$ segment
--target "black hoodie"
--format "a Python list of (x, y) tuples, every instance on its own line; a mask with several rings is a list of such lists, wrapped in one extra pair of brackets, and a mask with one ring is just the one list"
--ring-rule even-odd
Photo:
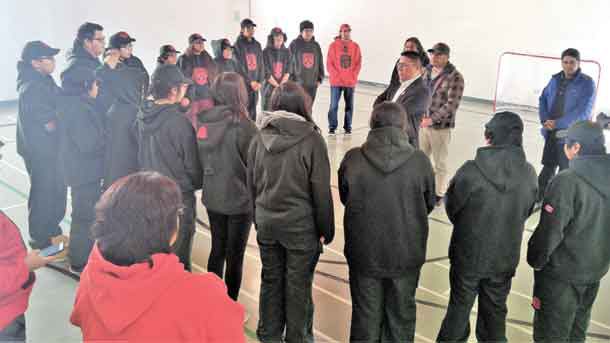
[(113, 88), (113, 92), (116, 96), (116, 100), (107, 113), (107, 140), (105, 156), (105, 172), (104, 183), (106, 188), (118, 179), (138, 171), (137, 155), (138, 151), (137, 138), (135, 132), (136, 120), (143, 97), (144, 88), (146, 85), (145, 75), (139, 70), (132, 68), (126, 68), (121, 73), (121, 82), (117, 83)]
[(18, 72), (17, 83), (17, 90), (19, 94), (18, 116), (16, 129), (17, 147), (17, 152), (25, 158), (56, 158), (59, 150), (59, 137), (57, 129), (57, 103), (61, 90), (50, 75), (43, 75), (24, 62), (18, 62), (17, 67)]
[(260, 43), (254, 38), (248, 39), (241, 34), (240, 34), (234, 44), (234, 57), (240, 67), (240, 73), (244, 78), (245, 83), (248, 90), (251, 91), (250, 82), (255, 81), (263, 84), (265, 72), (262, 49)]
[(449, 250), (450, 263), (462, 273), (481, 276), (486, 276), (505, 273), (513, 275), (519, 262), (524, 225), (532, 211), (537, 192), (537, 178), (535, 170), (526, 160), (525, 154), (522, 148), (514, 145), (479, 147), (474, 161), (467, 161), (457, 172), (450, 184), (446, 197), (446, 212), (454, 227)]
[(229, 59), (225, 59), (223, 55), (222, 47), (222, 43), (225, 39), (216, 40), (212, 41), (212, 47), (214, 54), (214, 61), (218, 69), (218, 74), (226, 72), (233, 72), (240, 73), (240, 68), (238, 64), (234, 58)]
[(79, 96), (66, 96), (61, 99), (59, 122), (60, 132), (60, 162), (63, 168), (66, 184), (72, 187), (79, 186), (94, 182), (99, 183), (103, 177), (106, 136), (104, 115), (99, 113), (95, 107), (96, 103), (95, 99), (85, 95)]
[(308, 42), (303, 39), (302, 36), (299, 36), (290, 43), (289, 48), (291, 55), (291, 66), (290, 68), (291, 80), (295, 81), (304, 86), (309, 87), (316, 86), (317, 81), (321, 83), (325, 75), (323, 57), (320, 46), (314, 37)]
[(345, 207), (344, 221), (345, 235), (345, 255), (351, 271), (372, 277), (398, 277), (411, 270), (420, 268), (425, 262), (428, 233), (428, 215), (435, 207), (434, 174), (430, 161), (423, 153), (410, 145), (406, 133), (399, 128), (388, 127), (371, 130), (363, 146), (352, 149), (346, 153), (339, 170), (339, 189), (341, 200)]
[(535, 269), (540, 269), (539, 274), (564, 281), (585, 284), (597, 282), (608, 273), (610, 265), (610, 185), (608, 178), (610, 167), (610, 155), (578, 157), (570, 162), (570, 168), (558, 174), (547, 188), (542, 206), (540, 222), (529, 242), (528, 253), (528, 263)]
[(217, 106), (207, 111), (201, 112), (198, 116), (198, 130), (197, 139), (199, 151), (199, 158), (202, 165), (203, 174), (202, 193), (202, 202), (208, 210), (228, 215), (251, 213), (252, 209), (251, 194), (247, 188), (247, 155), (250, 144), (257, 131), (255, 124), (248, 117), (236, 117), (229, 106)]
[(197, 144), (193, 127), (190, 121), (180, 112), (178, 104), (157, 105), (152, 101), (146, 101), (138, 116), (137, 121), (138, 155), (138, 161), (141, 170), (149, 170), (156, 171), (175, 180), (183, 193), (189, 193), (201, 188), (202, 173), (197, 151)]
[(251, 190), (255, 208), (255, 221), (259, 236), (268, 239), (279, 239), (297, 234), (304, 234), (317, 237), (324, 237), (327, 245), (333, 240), (335, 231), (334, 222), (334, 210), (330, 187), (330, 164), (326, 144), (314, 124), (297, 118), (303, 118), (292, 113), (278, 111), (269, 113), (263, 119), (262, 129), (253, 141), (249, 151), (248, 162), (248, 184)]
[(265, 74), (264, 78), (265, 82), (265, 93), (274, 88), (268, 81), (271, 77), (279, 84), (282, 80), (285, 74), (289, 73), (290, 61), (290, 52), (284, 45), (280, 49), (276, 49), (271, 41), (271, 45), (267, 45), (263, 52), (265, 68)]

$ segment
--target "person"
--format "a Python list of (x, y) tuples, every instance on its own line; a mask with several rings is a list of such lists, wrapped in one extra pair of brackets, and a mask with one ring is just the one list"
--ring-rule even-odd
[(0, 211), (0, 274), (2, 278), (0, 285), (0, 342), (26, 342), (26, 326), (25, 313), (28, 307), (29, 299), (36, 279), (34, 271), (44, 266), (55, 259), (55, 257), (44, 257), (40, 255), (40, 250), (27, 251), (18, 228), (4, 212)]
[(202, 185), (202, 202), (207, 210), (212, 238), (212, 245), (207, 266), (208, 270), (223, 278), (226, 263), (225, 280), (230, 298), (237, 300), (241, 284), (243, 261), (252, 222), (252, 205), (251, 194), (247, 190), (246, 170), (248, 149), (253, 138), (258, 133), (255, 124), (249, 119), (247, 111), (247, 91), (242, 77), (236, 73), (228, 72), (219, 75), (212, 87), (214, 98), (214, 107), (210, 110), (199, 113), (197, 137), (201, 166), (204, 171)]
[(57, 106), (61, 90), (51, 76), (55, 68), (55, 57), (61, 50), (53, 48), (41, 41), (30, 41), (24, 47), (21, 55), (21, 59), (17, 64), (17, 89), (19, 93), (18, 106), (18, 115), (16, 129), (16, 141), (17, 151), (24, 161), (30, 184), (28, 199), (28, 227), (30, 239), (28, 244), (34, 249), (43, 249), (61, 241), (68, 243), (68, 238), (63, 235), (60, 223), (65, 215), (67, 198), (67, 189), (63, 179), (58, 158), (59, 148), (59, 136), (57, 124), (58, 116)]
[(165, 45), (161, 46), (159, 51), (159, 55), (157, 59), (157, 65), (168, 64), (176, 65), (178, 60), (178, 56), (181, 52), (177, 50), (176, 49), (173, 45)]
[(152, 81), (152, 100), (145, 101), (136, 122), (136, 134), (138, 145), (138, 163), (141, 170), (150, 171), (156, 171), (175, 180), (180, 187), (184, 204), (184, 213), (181, 217), (180, 228), (177, 241), (173, 249), (186, 270), (191, 271), (191, 263), (190, 259), (193, 236), (195, 232), (196, 204), (194, 191), (201, 188), (202, 176), (201, 164), (198, 157), (196, 135), (192, 123), (180, 110), (180, 103), (186, 92), (188, 86), (192, 84), (192, 80), (185, 77), (176, 65), (164, 65), (157, 70)]
[(331, 88), (331, 102), (328, 114), (329, 128), (329, 134), (335, 134), (338, 125), (337, 120), (337, 115), (340, 97), (343, 92), (345, 103), (344, 132), (349, 135), (352, 131), (352, 119), (354, 103), (354, 92), (361, 66), (362, 57), (359, 45), (351, 39), (351, 28), (349, 24), (341, 24), (339, 34), (331, 44), (328, 49), (327, 62), (327, 66)]
[[(411, 51), (420, 54), (421, 63), (423, 68), (427, 68), (430, 63), (429, 57), (420, 41), (417, 37), (411, 37), (406, 39), (403, 45), (403, 52), (407, 51)], [(392, 70), (390, 81), (390, 85), (400, 84), (399, 75), (396, 66), (399, 62), (399, 59), (395, 64)]]
[(138, 70), (133, 68), (127, 68), (121, 72), (119, 81), (114, 85), (113, 90), (117, 98), (115, 102), (111, 107), (106, 115), (106, 140), (104, 184), (104, 189), (106, 189), (113, 183), (121, 177), (137, 172), (139, 168), (137, 156), (138, 148), (138, 144), (135, 129), (135, 125), (140, 108), (143, 103), (145, 95), (143, 85), (146, 85), (145, 75)]
[(215, 63), (210, 55), (205, 49), (205, 43), (207, 40), (197, 33), (194, 33), (189, 36), (189, 47), (180, 57), (177, 64), (184, 75), (190, 78), (193, 82), (188, 88), (185, 100), (182, 104), (183, 108), (189, 106), (186, 114), (194, 128), (196, 125), (196, 117), (198, 113), (213, 106), (213, 101), (210, 92), (210, 86), (217, 74), (217, 68)]
[(371, 116), (369, 134), (364, 144), (348, 151), (342, 161), (338, 172), (340, 200), (345, 206), (344, 222), (345, 234), (345, 254), (349, 267), (349, 280), (352, 303), (351, 342), (377, 341), (414, 342), (416, 316), (415, 294), (421, 270), (425, 260), (428, 231), (428, 215), (435, 207), (434, 178), (431, 163), (425, 155), (410, 144), (404, 127), (410, 125), (405, 111), (400, 105), (390, 102), (383, 102), (375, 107)]
[(265, 76), (262, 97), (262, 107), (264, 111), (270, 111), (270, 101), (273, 91), (281, 84), (289, 80), (290, 53), (285, 44), (287, 37), (281, 28), (275, 26), (267, 37), (267, 44), (263, 52)]
[(320, 46), (314, 36), (314, 25), (310, 20), (306, 20), (300, 23), (300, 35), (290, 43), (289, 48), (291, 55), (291, 61), (290, 76), (291, 80), (301, 85), (312, 100), (312, 107), (317, 93), (317, 89), (324, 79), (324, 65), (322, 52)]
[(485, 138), (488, 145), (478, 149), (474, 160), (467, 161), (457, 172), (451, 182), (446, 195), (446, 212), (454, 226), (449, 248), (451, 293), (448, 308), (437, 338), (438, 342), (466, 342), (470, 334), (470, 314), (474, 301), (478, 297), (476, 336), (479, 342), (507, 342), (506, 333), (507, 299), (511, 289), (511, 282), (518, 266), (525, 223), (532, 213), (537, 193), (537, 179), (535, 169), (526, 159), (522, 144), (523, 138), (523, 123), (518, 114), (511, 112), (498, 112), (485, 126)]
[[(73, 46), (68, 55), (68, 65), (60, 75), (62, 89), (65, 94), (78, 95), (82, 86), (78, 76), (73, 76), (73, 74), (82, 74), (81, 69), (86, 69), (93, 72), (104, 67), (99, 58), (105, 51), (106, 38), (103, 31), (104, 29), (101, 25), (85, 21), (78, 29), (76, 37), (73, 42)], [(105, 114), (113, 103), (114, 99), (110, 91), (104, 86), (100, 88), (96, 102), (97, 112)], [(108, 52), (107, 56), (115, 60), (117, 51), (112, 53)], [(115, 67), (117, 62), (113, 62), (111, 69)]]
[(148, 85), (150, 81), (150, 77), (142, 61), (138, 57), (133, 54), (133, 43), (137, 40), (133, 38), (125, 31), (120, 31), (111, 36), (109, 40), (109, 49), (118, 49), (120, 57), (120, 62), (125, 66), (137, 69), (144, 74), (144, 84)]
[(259, 314), (257, 337), (262, 342), (300, 342), (313, 340), (313, 311), (312, 288), (314, 271), (324, 244), (330, 244), (335, 236), (334, 208), (330, 187), (330, 165), (326, 144), (311, 116), (310, 99), (301, 86), (290, 81), (279, 86), (272, 95), (270, 112), (262, 118), (260, 134), (256, 135), (250, 147), (248, 158), (248, 185), (252, 193), (258, 242), (262, 264)]
[(610, 203), (610, 185), (608, 181), (608, 170), (610, 170), (610, 156), (606, 154), (605, 138), (600, 125), (589, 121), (578, 121), (569, 127), (565, 140), (564, 151), (569, 161), (569, 168), (562, 171), (551, 181), (545, 193), (539, 223), (528, 243), (527, 261), (534, 270), (534, 287), (532, 304), (535, 310), (533, 339), (538, 342), (556, 342), (561, 341), (584, 342), (591, 317), (591, 309), (596, 299), (600, 286), (600, 281), (608, 272), (610, 265), (610, 214), (608, 210)]
[(568, 168), (569, 163), (563, 151), (565, 140), (557, 136), (572, 124), (580, 120), (590, 120), (595, 99), (595, 83), (591, 77), (583, 73), (580, 68), (580, 54), (578, 50), (571, 48), (563, 51), (561, 57), (562, 71), (554, 75), (542, 92), (539, 99), (539, 116), (542, 127), (541, 132), (545, 140), (542, 160), (543, 168), (539, 176), (539, 192), (538, 201), (542, 200), (547, 185), (556, 173), (557, 169), (562, 170)]
[(234, 44), (234, 57), (240, 68), (240, 73), (245, 80), (248, 91), (249, 102), (248, 103), (249, 118), (256, 122), (259, 91), (262, 87), (265, 73), (262, 48), (260, 44), (254, 37), (256, 25), (251, 19), (247, 18), (240, 22), (241, 31)]
[(72, 94), (62, 97), (59, 120), (60, 136), (60, 150), (59, 157), (66, 183), (71, 189), (72, 219), (70, 225), (70, 248), (68, 254), (71, 272), (80, 273), (84, 268), (93, 245), (93, 241), (90, 234), (90, 228), (95, 219), (94, 207), (102, 192), (102, 185), (104, 173), (104, 163), (106, 143), (105, 116), (97, 111), (94, 103), (98, 93), (98, 81), (93, 71), (81, 67), (71, 76), (74, 87), (79, 81), (82, 89), (76, 95)]
[[(152, 341), (175, 342), (181, 341), (198, 342), (245, 342), (242, 325), (244, 314), (243, 307), (229, 298), (224, 285), (213, 273), (193, 274), (184, 271), (177, 257), (170, 252), (178, 236), (180, 217), (183, 211), (180, 187), (171, 179), (155, 172), (140, 172), (120, 179), (105, 192), (96, 208), (96, 222), (91, 230), (96, 242), (87, 268), (81, 277), (70, 322), (81, 329), (84, 341)], [(105, 301), (98, 301), (101, 296)]]
[(455, 125), (456, 114), (462, 98), (464, 87), (464, 79), (462, 75), (453, 64), (449, 62), (450, 52), (449, 46), (444, 43), (438, 43), (431, 49), (427, 51), (432, 54), (432, 63), (425, 70), (423, 78), (430, 90), (431, 100), (427, 113), (422, 120), (419, 132), (419, 145), (423, 152), (433, 160), (436, 182), (437, 205), (440, 205), (447, 188), (447, 160), (451, 138), (451, 132)]
[(218, 68), (218, 73), (220, 74), (226, 72), (240, 72), (239, 66), (235, 60), (233, 55), (234, 49), (229, 40), (225, 38), (222, 39), (213, 41), (212, 40), (212, 44), (215, 56), (214, 60)]
[(419, 148), (419, 131), (422, 119), (426, 115), (430, 101), (430, 90), (425, 82), (422, 78), (422, 69), (420, 57), (417, 53), (410, 51), (406, 51), (401, 54), (399, 61), (396, 66), (399, 75), (400, 83), (391, 84), (383, 93), (378, 96), (373, 105), (388, 101), (399, 103), (403, 108), (407, 114), (407, 118), (410, 124), (407, 134), (411, 145), (416, 148)]

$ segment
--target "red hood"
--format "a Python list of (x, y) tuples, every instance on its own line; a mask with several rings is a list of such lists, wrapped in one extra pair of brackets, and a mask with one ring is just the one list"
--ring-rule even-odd
[(109, 332), (116, 334), (120, 333), (127, 327), (136, 321), (148, 311), (154, 303), (164, 295), (178, 281), (188, 277), (177, 257), (172, 254), (156, 254), (152, 256), (153, 264), (152, 269), (148, 263), (141, 263), (126, 267), (115, 265), (105, 260), (96, 245), (92, 251), (87, 267), (81, 276), (80, 291), (85, 293), (89, 298), (92, 309)]

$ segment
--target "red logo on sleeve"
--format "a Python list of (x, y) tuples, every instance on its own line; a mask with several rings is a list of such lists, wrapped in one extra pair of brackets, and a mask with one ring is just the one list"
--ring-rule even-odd
[(536, 310), (540, 310), (541, 308), (541, 302), (540, 298), (536, 297), (533, 297), (532, 300), (532, 307)]
[(546, 204), (544, 207), (544, 209), (547, 213), (552, 214), (553, 214), (555, 210), (550, 204)]

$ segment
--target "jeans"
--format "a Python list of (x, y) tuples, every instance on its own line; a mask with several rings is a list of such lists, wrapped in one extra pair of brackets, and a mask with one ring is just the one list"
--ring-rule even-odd
[[(222, 279), (224, 273), (224, 278), (228, 289), (229, 296), (234, 300), (238, 299), (242, 278), (242, 273), (244, 257), (252, 222), (252, 214), (229, 215), (208, 211), (212, 238), (212, 246), (208, 262), (208, 271), (216, 274)], [(226, 261), (226, 275), (224, 272), (225, 266)]]
[(333, 131), (337, 129), (338, 123), (337, 119), (337, 115), (339, 103), (341, 97), (341, 93), (343, 93), (345, 104), (345, 111), (344, 124), (343, 128), (347, 131), (351, 131), (352, 127), (352, 121), (354, 98), (354, 87), (339, 87), (331, 86), (331, 99), (330, 106), (328, 114), (329, 130)]

